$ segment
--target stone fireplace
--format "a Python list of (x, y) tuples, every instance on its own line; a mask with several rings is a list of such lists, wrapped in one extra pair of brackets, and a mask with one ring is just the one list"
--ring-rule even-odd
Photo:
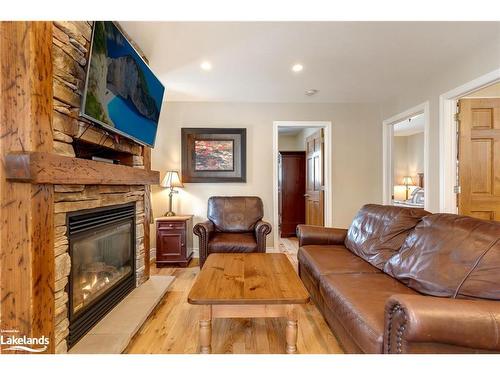
[[(4, 173), (0, 177), (2, 207), (0, 225), (1, 232), (0, 297), (1, 329), (32, 337), (48, 337), (47, 353), (63, 353), (123, 296), (149, 279), (150, 184), (159, 184), (159, 173), (150, 169), (150, 149), (126, 139), (115, 136), (79, 117), (80, 103), (85, 77), (86, 60), (89, 49), (92, 23), (79, 21), (1, 23), (2, 36), (6, 42), (0, 57), (3, 69), (0, 75), (0, 111), (2, 115), (2, 136), (0, 140), (0, 156)], [(114, 214), (126, 216), (108, 226), (109, 222), (88, 231), (84, 220), (105, 220)], [(93, 155), (116, 160), (119, 165), (90, 160)], [(82, 318), (93, 306), (97, 317), (88, 321)]]
[(135, 238), (135, 203), (126, 205), (114, 206), (73, 213), (68, 215), (69, 254), (71, 261), (71, 269), (67, 288), (69, 324), (68, 347), (72, 346), (108, 312), (126, 296), (135, 286), (136, 243)]
[[(106, 254), (107, 248), (106, 229), (114, 228), (115, 232), (109, 232), (110, 236), (121, 243), (120, 251), (129, 251), (134, 261), (128, 264), (132, 269), (132, 278), (127, 279), (127, 286), (138, 286), (146, 280), (144, 235), (145, 211), (144, 199), (146, 191), (144, 186), (71, 185), (55, 185), (55, 256), (55, 333), (56, 353), (64, 353), (86, 332), (98, 321), (78, 320), (83, 293), (89, 298), (99, 298), (100, 294), (92, 296), (86, 290), (77, 295), (70, 293), (76, 281), (83, 288), (89, 288), (85, 283), (97, 283), (93, 276), (101, 272), (101, 277), (108, 277), (109, 281), (114, 277), (119, 277), (115, 270), (106, 266), (107, 261)], [(85, 273), (81, 272), (86, 259), (95, 261)], [(131, 228), (131, 243), (125, 243), (124, 232)], [(128, 222), (128, 227), (119, 227), (114, 224)], [(119, 221), (113, 223), (105, 221), (111, 217)], [(90, 228), (96, 221), (103, 225)], [(121, 262), (115, 262), (107, 265), (115, 267)], [(120, 208), (128, 208), (128, 210), (122, 212)], [(125, 267), (127, 262), (122, 262)], [(96, 255), (95, 251), (101, 251)]]

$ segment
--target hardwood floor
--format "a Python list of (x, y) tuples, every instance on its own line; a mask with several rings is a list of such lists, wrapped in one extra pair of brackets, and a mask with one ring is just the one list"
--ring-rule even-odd
[[(165, 275), (172, 275), (176, 277), (174, 283), (162, 302), (144, 324), (126, 349), (125, 353), (144, 354), (150, 353), (165, 354), (177, 354), (198, 353), (198, 321), (201, 307), (188, 304), (187, 297), (199, 271), (198, 259), (193, 259), (187, 268), (157, 268), (152, 265), (150, 274)], [(214, 319), (212, 333), (212, 353), (227, 354), (231, 353), (278, 354), (285, 354), (285, 319), (273, 318), (264, 319)], [(298, 307), (298, 352), (306, 354), (343, 353), (343, 352), (317, 308), (311, 303)], [(281, 243), (280, 247), (288, 256), (295, 268), (296, 264), (297, 240), (287, 239), (286, 244)]]
[(297, 237), (287, 237), (285, 238), (279, 238), (280, 242), (279, 247), (280, 252), (284, 253), (288, 255), (288, 257), (294, 266), (298, 265), (297, 264), (298, 241)]

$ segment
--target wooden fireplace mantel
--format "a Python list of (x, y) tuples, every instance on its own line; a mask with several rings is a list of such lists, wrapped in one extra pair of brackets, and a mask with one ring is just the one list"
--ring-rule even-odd
[(126, 166), (64, 156), (46, 152), (15, 152), (5, 155), (5, 171), (7, 180), (15, 182), (24, 182), (34, 184), (66, 184), (99, 185), (150, 185), (159, 184), (159, 172)]

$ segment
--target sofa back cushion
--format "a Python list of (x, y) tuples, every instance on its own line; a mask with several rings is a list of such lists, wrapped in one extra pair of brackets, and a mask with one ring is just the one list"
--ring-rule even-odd
[(257, 222), (263, 218), (263, 205), (262, 200), (258, 197), (235, 197), (215, 196), (208, 199), (208, 219), (212, 221), (217, 231), (222, 232), (229, 232), (240, 233), (253, 231)]
[(400, 249), (408, 234), (428, 212), (423, 209), (369, 204), (362, 207), (354, 219), (348, 231), (345, 242), (345, 246), (354, 253), (367, 261), (379, 269), (383, 269), (386, 261), (394, 255)]
[(437, 296), (446, 297), (479, 298), (500, 299), (500, 223), (451, 214), (435, 214), (424, 217), (422, 221), (408, 237), (399, 253), (395, 254), (386, 264), (384, 271), (421, 293)]

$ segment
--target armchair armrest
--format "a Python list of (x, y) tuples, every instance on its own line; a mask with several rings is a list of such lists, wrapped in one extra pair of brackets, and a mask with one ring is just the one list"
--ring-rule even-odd
[(201, 235), (208, 234), (214, 231), (215, 229), (213, 222), (209, 220), (206, 221), (202, 222), (201, 222), (195, 225), (193, 229), (193, 231), (196, 235), (200, 236)]
[(319, 226), (305, 225), (298, 225), (296, 230), (299, 241), (299, 246), (312, 245), (341, 245), (344, 243), (347, 233), (347, 229), (331, 228), (323, 227)]
[(199, 256), (200, 268), (202, 267), (205, 261), (208, 256), (208, 243), (210, 239), (211, 234), (215, 229), (213, 222), (207, 219), (207, 221), (196, 224), (193, 229), (193, 233), (199, 237)]
[(266, 250), (266, 236), (271, 232), (272, 228), (271, 224), (262, 220), (260, 220), (256, 223), (255, 228), (255, 236), (257, 243), (258, 252), (265, 252)]
[(452, 299), (417, 295), (393, 295), (388, 299), (385, 309), (384, 353), (404, 353), (421, 352), (421, 350), (415, 350), (419, 344), (426, 344), (432, 347), (433, 352), (439, 351), (440, 343), (447, 353), (453, 352), (453, 346), (457, 347), (456, 352), (464, 351), (464, 348), (473, 351), (500, 351), (500, 301)]

